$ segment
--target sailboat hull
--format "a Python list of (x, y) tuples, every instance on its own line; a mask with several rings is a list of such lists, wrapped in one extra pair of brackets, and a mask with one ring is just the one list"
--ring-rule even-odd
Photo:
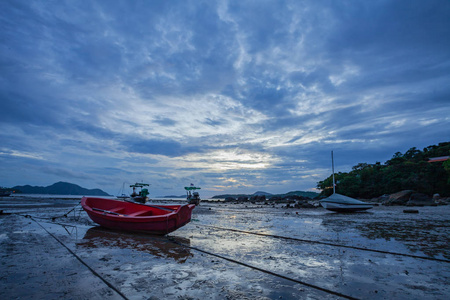
[(331, 211), (342, 212), (348, 212), (363, 211), (369, 209), (373, 207), (372, 205), (356, 199), (335, 193), (328, 197), (319, 201), (322, 206), (326, 209)]
[(367, 204), (346, 204), (330, 202), (325, 201), (321, 201), (320, 204), (326, 209), (331, 211), (340, 212), (349, 212), (364, 211), (372, 208), (374, 206)]
[(373, 208), (373, 206), (364, 202), (344, 195), (338, 194), (335, 191), (335, 187), (334, 164), (333, 151), (331, 151), (332, 164), (333, 184), (333, 194), (327, 198), (323, 199), (319, 201), (322, 206), (326, 209), (331, 211), (340, 212), (349, 212), (362, 211)]

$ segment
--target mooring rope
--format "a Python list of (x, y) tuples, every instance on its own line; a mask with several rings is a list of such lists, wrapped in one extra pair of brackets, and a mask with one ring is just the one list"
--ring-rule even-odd
[(184, 244), (175, 240), (171, 237), (167, 237), (169, 241), (175, 244), (198, 251), (202, 253), (210, 255), (236, 264), (255, 270), (274, 276), (293, 282), (306, 286), (310, 287), (314, 289), (344, 298), (349, 299), (358, 299), (326, 288), (320, 287), (316, 285), (296, 279), (285, 276), (271, 271), (254, 266), (234, 259), (227, 257), (192, 246)]
[(62, 215), (58, 216), (50, 217), (44, 217), (32, 216), (25, 212), (9, 213), (1, 211), (1, 214), (12, 214), (22, 216), (27, 218), (30, 217), (37, 219), (46, 220), (50, 220), (54, 221), (59, 218), (68, 217), (68, 214), (74, 210), (75, 210), (78, 205), (80, 205), (81, 201), (79, 203), (72, 208), (66, 213)]
[(255, 235), (275, 238), (296, 241), (308, 243), (319, 244), (337, 247), (347, 248), (359, 250), (379, 253), (393, 255), (402, 256), (420, 259), (435, 261), (441, 262), (450, 263), (450, 260), (423, 256), (416, 255), (389, 251), (373, 249), (355, 246), (352, 246), (332, 243), (313, 240), (311, 240), (289, 237), (255, 232), (236, 229), (219, 227), (211, 225), (204, 225), (196, 224), (196, 226), (202, 226), (222, 230)]
[(65, 248), (80, 262), (86, 267), (97, 277), (109, 287), (112, 289), (124, 299), (128, 299), (123, 293), (105, 279), (85, 262), (75, 253), (61, 241), (54, 235), (51, 233), (43, 226), (36, 220), (35, 221), (34, 217), (29, 216), (31, 219), (43, 229), (60, 244)]

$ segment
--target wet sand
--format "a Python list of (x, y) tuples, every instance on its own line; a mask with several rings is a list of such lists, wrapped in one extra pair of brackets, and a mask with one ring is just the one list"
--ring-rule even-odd
[(252, 299), (443, 299), (450, 298), (450, 237), (449, 232), (450, 206), (420, 207), (418, 214), (405, 214), (402, 207), (377, 207), (365, 213), (339, 214), (321, 209), (287, 209), (263, 205), (203, 203), (194, 210), (191, 223), (164, 237), (112, 231), (96, 226), (78, 206), (65, 217), (51, 219), (64, 215), (77, 204), (79, 200), (15, 198), (0, 198), (0, 209), (11, 215), (0, 215), (0, 298), (5, 299), (25, 298), (42, 299)]

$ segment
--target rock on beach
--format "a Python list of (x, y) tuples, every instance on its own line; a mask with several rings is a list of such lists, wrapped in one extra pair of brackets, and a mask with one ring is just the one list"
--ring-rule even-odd
[(376, 200), (373, 202), (380, 202), (386, 206), (429, 206), (444, 205), (448, 204), (447, 198), (440, 198), (439, 196), (435, 195), (432, 197), (428, 195), (421, 193), (416, 192), (412, 190), (405, 190), (389, 195), (384, 195), (378, 198), (372, 200)]

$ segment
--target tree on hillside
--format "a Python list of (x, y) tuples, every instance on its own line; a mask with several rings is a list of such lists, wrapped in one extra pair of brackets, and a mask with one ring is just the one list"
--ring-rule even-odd
[(448, 179), (447, 184), (450, 184), (450, 160), (448, 160), (444, 162), (443, 165), (444, 168), (447, 172)]
[[(409, 189), (430, 195), (438, 193), (444, 196), (450, 196), (450, 160), (443, 162), (428, 162), (429, 158), (444, 156), (450, 155), (450, 142), (445, 142), (438, 145), (429, 146), (421, 151), (414, 147), (404, 153), (396, 152), (391, 159), (382, 164), (378, 162), (374, 164), (360, 163), (353, 167), (351, 172), (347, 173), (340, 173), (335, 174), (336, 182), (336, 192), (348, 196), (358, 198), (371, 198), (380, 196), (384, 194), (391, 194), (402, 190)], [(320, 195), (327, 196), (332, 195), (332, 174), (324, 180), (317, 183), (317, 188), (323, 191)]]

